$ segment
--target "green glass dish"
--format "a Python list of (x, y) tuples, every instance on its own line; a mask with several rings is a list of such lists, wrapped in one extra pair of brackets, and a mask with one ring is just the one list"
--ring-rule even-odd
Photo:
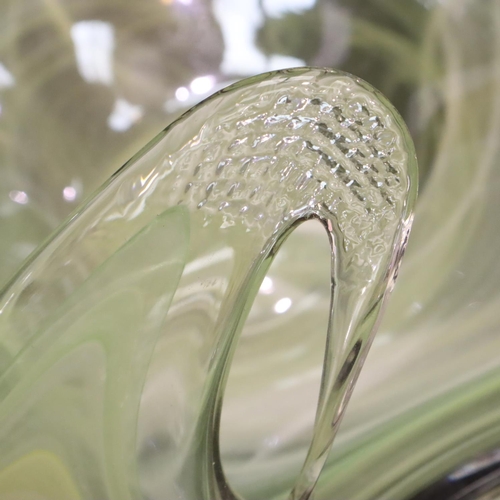
[[(408, 238), (417, 188), (417, 168), (412, 142), (401, 118), (385, 98), (364, 81), (334, 70), (301, 68), (266, 74), (230, 86), (188, 111), (130, 160), (48, 240), (4, 289), (0, 303), (0, 337), (2, 352), (0, 379), (0, 494), (9, 498), (139, 499), (144, 498), (226, 499), (235, 497), (224, 475), (219, 448), (219, 429), (224, 390), (237, 340), (256, 294), (279, 248), (299, 224), (315, 219), (323, 226), (331, 246), (331, 304), (323, 372), (314, 432), (302, 469), (296, 478), (289, 498), (307, 499), (312, 493), (371, 342), (388, 291), (392, 290)], [(137, 434), (142, 395), (155, 345), (161, 338), (163, 377), (156, 393), (168, 401), (158, 430), (154, 425)]]

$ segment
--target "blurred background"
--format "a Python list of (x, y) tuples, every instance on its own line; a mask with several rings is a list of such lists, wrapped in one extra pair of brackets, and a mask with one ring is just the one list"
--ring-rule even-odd
[[(388, 97), (406, 120), (416, 145), (421, 181), (413, 233), (397, 285), (316, 492), (317, 499), (500, 499), (500, 41), (500, 0), (2, 0), (0, 7), (0, 286), (4, 285), (21, 263), (72, 211), (130, 157), (185, 110), (222, 87), (243, 78), (274, 69), (301, 66), (327, 66), (350, 72), (370, 82)], [(221, 444), (226, 474), (234, 489), (248, 499), (277, 498), (291, 486), (304, 458), (311, 435), (322, 366), (329, 297), (329, 247), (325, 234), (314, 225), (304, 224), (286, 243), (263, 283), (238, 346), (223, 409)], [(146, 445), (154, 426), (161, 430), (161, 410), (169, 403), (161, 397), (161, 341), (154, 357), (141, 411), (138, 448), (145, 498), (161, 499), (161, 454)]]

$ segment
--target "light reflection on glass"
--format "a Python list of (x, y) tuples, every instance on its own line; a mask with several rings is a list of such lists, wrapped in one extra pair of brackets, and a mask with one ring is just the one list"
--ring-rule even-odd
[(260, 292), (267, 295), (273, 293), (274, 291), (274, 286), (273, 281), (271, 278), (266, 276), (263, 281), (260, 287)]
[(66, 201), (71, 202), (75, 200), (77, 196), (77, 193), (75, 188), (71, 186), (66, 186), (63, 190), (63, 196)]
[(224, 54), (221, 69), (226, 74), (248, 75), (265, 71), (266, 58), (256, 45), (256, 33), (263, 23), (264, 17), (258, 0), (241, 0), (237, 2), (230, 0), (215, 0), (213, 3), (214, 15), (219, 23), (224, 41)]
[(29, 202), (29, 198), (27, 194), (23, 191), (13, 190), (9, 192), (9, 198), (16, 203), (23, 205), (25, 205)]
[(301, 59), (295, 57), (277, 54), (273, 54), (268, 58), (266, 70), (271, 71), (288, 68), (295, 67), (300, 67), (305, 65), (305, 61)]
[(15, 79), (14, 77), (0, 61), (0, 90), (3, 89), (13, 87), (15, 84)]
[(474, 474), (484, 468), (500, 463), (500, 450), (497, 449), (492, 452), (480, 457), (477, 459), (461, 467), (448, 476), (449, 481), (457, 481)]
[(267, 16), (274, 17), (280, 17), (287, 13), (299, 14), (314, 7), (316, 0), (263, 0), (262, 4), (265, 12)]
[(180, 87), (176, 90), (175, 95), (176, 99), (181, 102), (183, 102), (189, 99), (189, 94), (190, 96), (189, 90), (185, 87)]
[(215, 76), (210, 75), (202, 76), (196, 78), (191, 82), (190, 87), (191, 91), (195, 94), (200, 95), (206, 94), (212, 90), (216, 82)]
[(278, 314), (282, 314), (289, 310), (292, 304), (292, 300), (288, 297), (284, 297), (276, 302), (274, 306), (274, 311)]
[[(165, 101), (163, 105), (163, 108), (166, 113), (175, 113), (181, 110), (186, 110), (188, 107), (193, 106), (209, 95), (235, 82), (234, 80), (216, 81), (215, 77), (211, 76), (203, 76), (193, 80), (190, 85), (191, 91), (186, 87), (181, 87), (177, 88), (174, 94), (174, 97)], [(197, 92), (192, 91), (194, 86), (194, 88)]]
[(143, 117), (143, 110), (142, 106), (132, 104), (124, 99), (120, 98), (116, 100), (114, 108), (108, 119), (108, 126), (113, 130), (117, 132), (125, 132)]
[(224, 53), (220, 70), (224, 73), (234, 75), (250, 75), (258, 73), (292, 67), (305, 66), (305, 61), (295, 57), (278, 54), (271, 54), (268, 58), (257, 45), (256, 39), (258, 30), (263, 26), (266, 13), (277, 17), (286, 12), (294, 12), (307, 9), (314, 5), (315, 0), (281, 0), (277, 2), (267, 2), (267, 10), (262, 8), (257, 0), (242, 0), (236, 3), (231, 0), (215, 0), (213, 4), (214, 15), (219, 23), (224, 41)]
[(76, 22), (71, 28), (71, 37), (74, 44), (75, 54), (78, 70), (83, 79), (90, 83), (101, 83), (107, 85), (111, 85), (114, 79), (113, 66), (113, 54), (115, 46), (114, 33), (114, 29), (112, 25), (104, 21), (92, 20)]

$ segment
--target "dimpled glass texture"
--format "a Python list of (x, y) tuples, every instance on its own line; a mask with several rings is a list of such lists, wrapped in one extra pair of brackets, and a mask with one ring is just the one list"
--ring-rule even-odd
[[(367, 83), (346, 74), (324, 69), (295, 69), (257, 76), (227, 88), (193, 108), (138, 153), (59, 229), (4, 289), (0, 304), (0, 498), (101, 499), (227, 499), (235, 497), (225, 478), (219, 450), (219, 424), (225, 384), (240, 331), (262, 281), (281, 244), (302, 222), (316, 218), (324, 227), (331, 249), (331, 298), (323, 376), (313, 436), (301, 471), (290, 489), (271, 493), (275, 497), (308, 498), (312, 493), (374, 333), (387, 292), (392, 289), (410, 229), (417, 182), (416, 161), (411, 141), (402, 120), (391, 105)], [(169, 402), (157, 421), (145, 419), (138, 434), (142, 395), (155, 345), (161, 337), (163, 377), (156, 394)]]
[[(361, 77), (385, 94), (407, 123), (418, 156), (419, 190), (411, 236), (396, 283), (315, 491), (316, 500), (442, 500), (498, 497), (494, 473), (500, 463), (500, 234), (499, 228), (500, 198), (500, 2), (491, 0), (1, 0), (0, 15), (0, 289), (12, 277), (27, 256), (128, 159), (182, 113), (212, 93), (243, 78), (285, 67), (315, 66), (336, 68)], [(220, 451), (227, 480), (245, 499), (271, 498), (293, 487), (311, 440), (323, 362), (330, 296), (330, 250), (326, 232), (315, 219), (300, 225), (280, 248), (253, 303), (235, 351), (225, 391), (221, 420)], [(155, 468), (172, 436), (181, 434), (182, 420), (164, 421), (170, 401), (181, 392), (165, 367), (171, 347), (160, 335), (154, 351), (141, 399), (138, 427), (140, 477), (151, 499), (162, 494), (162, 468)], [(218, 254), (213, 260), (197, 262), (198, 269), (221, 264), (225, 254)]]

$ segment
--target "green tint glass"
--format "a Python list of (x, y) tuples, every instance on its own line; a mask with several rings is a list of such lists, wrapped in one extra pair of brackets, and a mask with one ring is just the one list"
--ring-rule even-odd
[[(390, 104), (367, 83), (346, 74), (329, 70), (304, 68), (265, 74), (228, 87), (190, 110), (143, 149), (62, 226), (3, 290), (0, 305), (0, 493), (4, 498), (97, 499), (228, 499), (234, 496), (226, 480), (220, 458), (218, 436), (223, 393), (236, 343), (254, 298), (271, 263), (285, 239), (301, 223), (316, 218), (323, 226), (331, 244), (331, 298), (324, 367), (314, 433), (305, 462), (292, 490), (272, 493), (296, 499), (309, 497), (317, 481), (377, 325), (387, 292), (392, 290), (410, 228), (417, 183), (417, 168), (412, 144), (401, 118)], [(169, 402), (159, 421), (161, 439), (154, 424), (137, 432), (139, 419), (147, 419), (140, 402), (157, 340), (161, 339), (163, 378), (156, 390)]]

